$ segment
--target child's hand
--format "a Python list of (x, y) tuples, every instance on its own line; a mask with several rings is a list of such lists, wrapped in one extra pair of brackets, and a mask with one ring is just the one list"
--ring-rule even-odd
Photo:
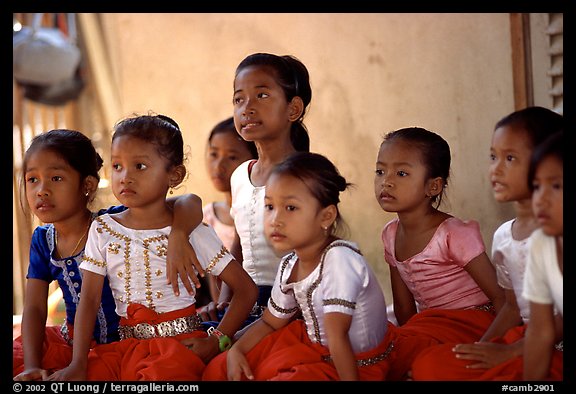
[(228, 306), (230, 302), (222, 302), (217, 304), (213, 301), (208, 304), (198, 309), (197, 311), (201, 318), (203, 322), (210, 321), (220, 321), (221, 319), (218, 314), (222, 315), (225, 310)]
[(38, 381), (47, 380), (49, 375), (48, 371), (40, 368), (32, 368), (24, 371), (17, 375), (12, 379), (15, 381)]
[[(172, 284), (174, 294), (178, 296), (180, 292), (178, 281), (179, 276), (189, 294), (193, 295), (195, 292), (192, 287), (200, 288), (200, 284), (196, 272), (200, 272), (200, 276), (204, 277), (205, 272), (197, 258), (196, 254), (189, 241), (188, 235), (173, 229), (170, 233), (168, 240), (168, 246), (166, 264), (166, 269), (167, 283)], [(194, 285), (189, 282), (191, 280)]]
[(471, 361), (467, 368), (480, 368), (484, 369), (491, 368), (519, 355), (518, 351), (522, 349), (515, 350), (516, 346), (489, 342), (477, 342), (472, 344), (458, 344), (453, 349), (456, 358)]
[(76, 367), (71, 363), (69, 366), (61, 370), (55, 372), (45, 380), (52, 381), (83, 381), (87, 380), (86, 377), (86, 370), (82, 368)]
[(247, 360), (244, 354), (236, 349), (233, 345), (227, 352), (227, 377), (229, 381), (238, 381), (242, 380), (242, 373), (248, 380), (253, 380), (254, 377)]
[(219, 343), (218, 339), (214, 336), (207, 336), (209, 337), (200, 338), (196, 337), (183, 339), (181, 342), (183, 344), (190, 350), (194, 352), (206, 365), (214, 357), (219, 354)]

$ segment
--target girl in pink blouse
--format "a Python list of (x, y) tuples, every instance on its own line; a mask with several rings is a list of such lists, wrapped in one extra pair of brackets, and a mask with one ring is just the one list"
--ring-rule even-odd
[(426, 129), (414, 127), (397, 130), (386, 135), (378, 153), (375, 178), (375, 195), (382, 208), (388, 212), (396, 212), (398, 217), (385, 225), (382, 234), (386, 262), (389, 264), (395, 316), (398, 322), (397, 335), (397, 352), (401, 354), (395, 362), (389, 374), (388, 379), (405, 379), (415, 356), (426, 347), (438, 343), (478, 340), (493, 321), (495, 311), (504, 303), (504, 293), (497, 283), (495, 270), (487, 256), (478, 223), (474, 221), (465, 221), (438, 210), (448, 182), (451, 158), (449, 145), (442, 137)]

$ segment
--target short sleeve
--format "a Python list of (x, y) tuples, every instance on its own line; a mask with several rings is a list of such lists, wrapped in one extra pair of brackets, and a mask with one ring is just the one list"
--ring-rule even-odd
[(268, 301), (268, 310), (274, 316), (281, 319), (287, 319), (292, 317), (299, 309), (299, 307), (292, 289), (288, 289), (284, 292), (281, 288), (283, 268), (281, 267), (285, 267), (291, 258), (294, 258), (295, 254), (291, 253), (284, 257), (279, 265), (275, 279), (272, 288), (270, 297)]
[(207, 273), (217, 276), (220, 274), (233, 259), (233, 257), (216, 234), (213, 228), (205, 223), (203, 223), (194, 229), (190, 236), (190, 241), (200, 263)]
[(512, 290), (513, 286), (511, 278), (505, 263), (505, 256), (502, 250), (503, 243), (506, 242), (506, 235), (510, 231), (506, 231), (511, 227), (508, 221), (499, 227), (495, 232), (493, 236), (491, 255), (491, 261), (496, 271), (498, 283), (502, 288)]
[(47, 231), (45, 227), (36, 227), (32, 236), (29, 255), (29, 263), (27, 275), (27, 279), (39, 279), (50, 282), (54, 279), (52, 276), (50, 269), (50, 252), (47, 243), (45, 239)]
[(92, 272), (106, 277), (107, 270), (106, 261), (104, 254), (105, 249), (99, 245), (103, 242), (103, 234), (98, 231), (99, 222), (95, 219), (91, 225), (86, 243), (84, 255), (79, 267), (80, 269)]
[(526, 266), (526, 273), (524, 279), (523, 296), (529, 301), (542, 304), (553, 304), (554, 302), (549, 288), (546, 279), (548, 275), (545, 268), (544, 255), (547, 251), (545, 243), (545, 238), (538, 228), (531, 236), (531, 245)]
[(478, 222), (472, 220), (468, 221), (464, 221), (454, 218), (451, 220), (449, 219), (443, 223), (446, 223), (446, 241), (449, 254), (454, 263), (462, 267), (466, 266), (469, 262), (485, 251), (485, 247), (480, 230)]
[(386, 224), (382, 231), (381, 237), (383, 245), (384, 251), (384, 256), (385, 260), (390, 266), (395, 267), (397, 262), (395, 258), (394, 245), (398, 220), (394, 219)]
[(369, 275), (367, 267), (361, 255), (347, 247), (337, 247), (332, 249), (327, 253), (324, 267), (323, 290), (322, 300), (325, 313), (338, 312), (350, 315), (354, 314), (356, 307), (356, 301), (360, 292), (368, 286), (369, 280)]

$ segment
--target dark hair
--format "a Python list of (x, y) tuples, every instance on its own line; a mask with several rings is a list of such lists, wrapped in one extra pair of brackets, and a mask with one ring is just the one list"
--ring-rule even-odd
[(437, 208), (441, 204), (450, 173), (451, 157), (450, 148), (447, 142), (439, 135), (426, 129), (418, 127), (410, 127), (401, 129), (388, 133), (384, 138), (382, 144), (396, 140), (400, 140), (408, 142), (421, 152), (422, 161), (427, 170), (427, 179), (439, 177), (443, 178), (443, 187), (440, 194), (431, 198), (432, 203), (437, 201)]
[(301, 116), (291, 126), (291, 140), (292, 144), (297, 151), (309, 151), (310, 141), (307, 129), (303, 122), (306, 110), (311, 101), (312, 95), (308, 70), (302, 62), (293, 56), (287, 55), (280, 56), (267, 53), (255, 53), (246, 57), (236, 68), (235, 77), (242, 70), (248, 67), (255, 66), (259, 66), (266, 67), (272, 70), (275, 80), (283, 90), (287, 101), (290, 101), (297, 96), (301, 98), (304, 104), (304, 109)]
[[(75, 170), (79, 173), (81, 181), (90, 176), (94, 176), (99, 182), (100, 178), (99, 171), (103, 164), (103, 160), (94, 147), (91, 140), (85, 135), (78, 131), (66, 129), (54, 129), (38, 135), (33, 138), (30, 145), (26, 151), (24, 156), (22, 168), (22, 173), (26, 174), (30, 156), (39, 151), (48, 150), (53, 152), (64, 160)], [(21, 179), (21, 190), (25, 191), (26, 187), (26, 183), (23, 175)], [(26, 204), (23, 204), (23, 196), (21, 196), (21, 204), (24, 211), (27, 213)]]
[(75, 170), (80, 174), (81, 181), (88, 176), (94, 176), (99, 182), (100, 178), (99, 171), (103, 163), (102, 159), (95, 149), (90, 139), (79, 131), (64, 129), (54, 129), (35, 136), (25, 154), (23, 162), (23, 172), (27, 172), (27, 166), (30, 156), (38, 151), (45, 150), (49, 150), (55, 153), (63, 159)]
[(159, 154), (168, 160), (170, 166), (175, 166), (182, 165), (184, 161), (184, 150), (182, 134), (178, 125), (172, 118), (164, 115), (135, 115), (135, 116), (123, 119), (116, 123), (114, 127), (114, 133), (112, 137), (112, 141), (121, 136), (131, 136), (156, 145)]
[(353, 184), (347, 182), (332, 162), (324, 156), (320, 154), (308, 152), (295, 152), (274, 167), (271, 174), (282, 175), (288, 175), (301, 180), (307, 187), (323, 208), (331, 205), (335, 205), (337, 210), (337, 217), (336, 226), (343, 225), (338, 206), (340, 201), (339, 194), (344, 191)]
[(212, 130), (208, 138), (208, 143), (210, 143), (214, 135), (222, 133), (233, 133), (239, 140), (243, 142), (250, 153), (252, 158), (254, 159), (258, 157), (257, 149), (255, 143), (251, 141), (244, 140), (237, 131), (235, 127), (233, 117), (229, 117), (215, 125)]
[(564, 145), (563, 130), (560, 130), (546, 139), (546, 140), (537, 146), (532, 154), (529, 167), (528, 176), (528, 187), (532, 192), (534, 189), (533, 182), (535, 177), (537, 168), (542, 161), (550, 156), (555, 157), (563, 164), (563, 155)]
[(532, 147), (536, 147), (552, 134), (563, 129), (563, 116), (549, 109), (537, 106), (532, 106), (514, 112), (504, 117), (496, 123), (494, 130), (506, 126), (511, 126), (523, 129), (528, 139), (531, 143)]

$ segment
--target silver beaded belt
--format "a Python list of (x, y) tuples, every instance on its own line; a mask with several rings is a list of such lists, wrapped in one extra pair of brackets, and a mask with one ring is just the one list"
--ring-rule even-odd
[[(357, 367), (361, 367), (373, 365), (387, 358), (393, 349), (395, 344), (391, 341), (387, 348), (384, 352), (369, 358), (356, 360)], [(328, 362), (332, 362), (332, 359), (330, 355), (321, 356), (322, 361)]]
[(60, 332), (63, 338), (66, 342), (68, 345), (73, 346), (73, 341), (71, 337), (70, 336), (68, 327), (66, 321), (61, 325), (60, 330)]
[(156, 324), (140, 323), (132, 326), (124, 325), (119, 326), (119, 334), (121, 340), (129, 338), (143, 339), (147, 339), (159, 337), (170, 337), (202, 329), (201, 320), (200, 315), (196, 314), (191, 316), (180, 317), (173, 320), (161, 322)]

